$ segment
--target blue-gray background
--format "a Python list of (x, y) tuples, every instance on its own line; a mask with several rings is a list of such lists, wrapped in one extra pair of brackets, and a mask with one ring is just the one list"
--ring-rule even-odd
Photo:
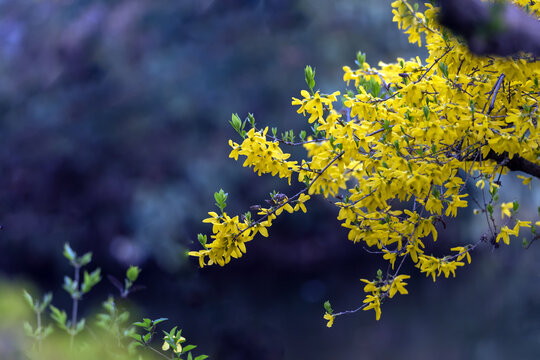
[[(68, 308), (69, 300), (59, 285), (69, 269), (61, 254), (62, 244), (69, 241), (78, 252), (91, 251), (104, 273), (120, 277), (127, 266), (135, 263), (144, 269), (139, 281), (148, 288), (131, 296), (146, 317), (167, 317), (184, 328), (184, 334), (214, 359), (508, 359), (537, 359), (540, 355), (540, 267), (536, 243), (526, 252), (518, 245), (498, 250), (485, 246), (473, 255), (473, 265), (458, 271), (457, 279), (433, 282), (406, 268), (413, 276), (409, 289), (412, 294), (384, 303), (382, 321), (376, 322), (372, 311), (339, 318), (331, 330), (324, 327), (322, 303), (329, 298), (337, 311), (359, 307), (363, 298), (361, 278), (372, 278), (381, 262), (347, 240), (345, 230), (336, 222), (337, 211), (322, 199), (310, 202), (311, 213), (280, 217), (269, 236), (248, 244), (248, 255), (224, 268), (198, 268), (195, 260), (186, 258), (185, 249), (197, 249), (196, 234), (211, 229), (200, 222), (214, 206), (213, 192), (221, 188), (229, 193), (229, 212), (238, 213), (259, 202), (273, 190), (287, 190), (287, 183), (257, 176), (228, 157), (228, 138), (238, 140), (228, 121), (232, 113), (254, 113), (258, 124), (286, 129), (308, 129), (289, 102), (304, 88), (303, 67), (308, 64), (316, 68), (317, 88), (327, 92), (344, 89), (341, 66), (353, 65), (357, 50), (365, 51), (370, 65), (425, 54), (409, 43), (392, 22), (389, 2), (374, 0), (188, 0), (170, 1), (0, 0), (0, 172), (0, 270), (7, 278), (33, 280), (43, 290), (54, 290), (55, 303)], [(463, 217), (450, 223), (438, 242), (446, 248), (477, 240), (485, 229), (483, 222), (474, 222), (468, 209)], [(105, 279), (83, 303), (83, 312), (91, 313), (114, 287)], [(508, 180), (504, 201), (519, 200), (526, 189)], [(538, 205), (538, 194), (523, 200)], [(524, 217), (534, 217), (523, 208)]]

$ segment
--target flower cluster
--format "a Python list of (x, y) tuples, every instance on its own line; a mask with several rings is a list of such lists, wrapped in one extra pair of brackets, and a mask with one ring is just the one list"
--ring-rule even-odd
[[(410, 43), (425, 44), (430, 55), (425, 59), (398, 60), (390, 64), (380, 62), (376, 68), (367, 62), (364, 54), (358, 53), (356, 70), (345, 65), (343, 79), (349, 89), (326, 94), (314, 90), (314, 70), (307, 66), (305, 73), (309, 90), (301, 90), (301, 98), (293, 98), (292, 103), (311, 125), (313, 136), (300, 135), (302, 141), (295, 143), (292, 131), (282, 139), (273, 136), (267, 141), (268, 128), (257, 130), (253, 122), (241, 145), (230, 141), (232, 158), (246, 156), (243, 165), (252, 167), (258, 174), (267, 173), (290, 180), (294, 172), (306, 187), (296, 196), (273, 198), (270, 209), (258, 209), (262, 218), (256, 222), (214, 213), (205, 221), (213, 224), (213, 242), (203, 250), (191, 254), (198, 256), (203, 267), (207, 255), (210, 263), (223, 264), (245, 252), (245, 244), (258, 232), (265, 236), (273, 219), (283, 211), (306, 210), (303, 204), (310, 194), (334, 198), (339, 211), (337, 218), (348, 233), (348, 239), (380, 254), (392, 270), (383, 278), (372, 281), (364, 280), (367, 295), (360, 309), (374, 309), (377, 321), (381, 315), (381, 303), (384, 298), (406, 293), (404, 280), (410, 277), (399, 273), (403, 263), (410, 260), (418, 271), (435, 280), (441, 276), (456, 276), (456, 270), (471, 262), (470, 252), (483, 242), (497, 247), (501, 240), (509, 245), (511, 236), (523, 235), (522, 229), (529, 229), (534, 242), (540, 221), (518, 220), (518, 202), (499, 203), (501, 178), (517, 166), (510, 163), (528, 164), (517, 169), (527, 173), (528, 167), (540, 167), (540, 134), (538, 130), (540, 85), (540, 62), (525, 53), (513, 58), (480, 57), (471, 54), (461, 41), (445, 32), (437, 22), (438, 9), (427, 3), (423, 13), (406, 0), (392, 2), (394, 21), (408, 34)], [(456, 217), (460, 209), (469, 207), (473, 203), (479, 206), (473, 213), (486, 215), (487, 231), (478, 242), (463, 246), (449, 246), (449, 256), (436, 257), (426, 252), (426, 241), (437, 241), (439, 232), (450, 218)], [(289, 161), (290, 155), (282, 152), (279, 144), (302, 145), (308, 153), (301, 161)], [(517, 5), (527, 6), (530, 14), (540, 17), (539, 1), (514, 0)], [(337, 316), (352, 312), (333, 313), (327, 309), (324, 317), (330, 327)], [(532, 178), (518, 175), (524, 185), (532, 191)], [(502, 224), (492, 215), (498, 205), (501, 210)], [(468, 183), (476, 184), (474, 191), (467, 187)]]
[(267, 208), (255, 206), (261, 218), (255, 222), (249, 212), (241, 216), (230, 217), (225, 211), (220, 215), (215, 212), (209, 212), (210, 217), (203, 220), (203, 222), (212, 224), (212, 242), (206, 244), (206, 236), (199, 235), (199, 239), (205, 239), (201, 242), (205, 249), (197, 251), (190, 251), (189, 255), (194, 256), (199, 258), (199, 264), (201, 268), (207, 265), (217, 264), (223, 266), (233, 258), (240, 258), (246, 251), (246, 247), (245, 243), (251, 241), (258, 233), (265, 237), (269, 236), (267, 228), (272, 225), (272, 221), (284, 211), (291, 213), (301, 210), (304, 214), (307, 210), (305, 204), (311, 197), (301, 192), (292, 198), (288, 198), (285, 194), (272, 194), (271, 206)]

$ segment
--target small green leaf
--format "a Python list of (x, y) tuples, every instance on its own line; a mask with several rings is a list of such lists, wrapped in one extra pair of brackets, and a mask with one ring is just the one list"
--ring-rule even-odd
[[(176, 339), (177, 335), (176, 334), (177, 330), (177, 326), (174, 326), (170, 331), (169, 333), (168, 333), (171, 338)], [(167, 334), (165, 331), (163, 332)], [(181, 333), (177, 334), (180, 335), (180, 334)]]
[(207, 239), (207, 235), (204, 235), (200, 233), (197, 236), (197, 238), (200, 244), (206, 249)]
[(81, 319), (77, 324), (75, 330), (76, 333), (78, 333), (82, 331), (84, 329), (85, 325), (85, 319)]
[(206, 355), (200, 355), (196, 357), (195, 360), (204, 360), (208, 358), (208, 356)]
[(35, 310), (35, 307), (33, 299), (31, 295), (25, 290), (23, 290), (23, 295), (25, 299), (31, 308)]
[(196, 348), (198, 346), (194, 345), (186, 345), (183, 349), (182, 353), (188, 352)]
[(69, 244), (70, 243), (65, 243), (64, 245), (64, 249), (63, 254), (69, 261), (74, 262), (77, 256), (77, 255), (72, 249)]
[(92, 259), (92, 252), (87, 252), (89, 253), (85, 253), (82, 257), (80, 257), (77, 261), (80, 266), (84, 266), (90, 263)]
[(142, 337), (143, 341), (145, 344), (148, 343), (148, 342), (150, 339), (152, 335), (151, 333), (148, 333), (146, 334)]
[(448, 78), (448, 67), (443, 61), (439, 62), (439, 68), (444, 78)]
[(429, 108), (426, 104), (423, 108), (423, 111), (426, 121), (429, 120), (430, 109)]
[(333, 308), (332, 310), (331, 304), (329, 300), (327, 300), (326, 302), (325, 300), (324, 306), (323, 304), (325, 310), (330, 314), (334, 313), (333, 312)]
[(230, 123), (236, 131), (239, 131), (241, 129), (241, 125), (242, 123), (238, 115), (236, 114), (232, 114), (232, 117)]
[(315, 74), (315, 70), (309, 65), (305, 67), (305, 80), (311, 92), (313, 93), (313, 89), (315, 85), (315, 79), (314, 81)]
[(49, 306), (49, 307), (51, 311), (51, 317), (57, 324), (61, 329), (67, 330), (66, 324), (67, 316), (66, 312), (62, 310), (62, 311), (52, 305)]
[(48, 307), (52, 300), (52, 294), (53, 293), (49, 292), (44, 295), (42, 303), (39, 306), (39, 312), (42, 312)]
[(513, 211), (516, 212), (518, 211), (519, 207), (519, 203), (516, 201), (514, 201), (513, 204)]
[(30, 323), (26, 321), (25, 321), (23, 325), (24, 327), (25, 333), (27, 336), (32, 337), (34, 336), (34, 332), (32, 327)]
[(42, 332), (42, 337), (43, 339), (47, 337), (53, 332), (53, 328), (52, 325), (48, 325)]
[(81, 290), (83, 294), (89, 292), (96, 284), (100, 282), (101, 278), (100, 272), (100, 268), (96, 268), (92, 273), (88, 273), (86, 270), (84, 273), (84, 280), (82, 285)]
[(159, 318), (155, 320), (154, 319), (152, 323), (154, 324), (152, 325), (156, 325), (160, 323), (168, 320), (168, 318)]
[(63, 287), (65, 291), (69, 293), (72, 297), (78, 297), (77, 285), (70, 277), (66, 276), (64, 278), (64, 282)]
[(360, 69), (363, 69), (363, 65), (365, 61), (366, 57), (366, 54), (359, 51), (356, 55), (356, 63)]
[(248, 117), (250, 125), (253, 127), (255, 127), (255, 119), (252, 113), (248, 113)]
[(222, 188), (219, 191), (214, 193), (214, 197), (216, 201), (215, 205), (223, 212), (223, 210), (226, 206), (226, 202), (228, 195), (228, 193), (225, 193)]
[(130, 315), (129, 312), (125, 311), (121, 313), (120, 313), (117, 319), (117, 320), (119, 323), (123, 323), (127, 321), (128, 320)]
[(142, 338), (140, 334), (134, 333), (130, 333), (127, 335), (137, 341), (141, 342), (142, 340)]
[(126, 272), (126, 276), (131, 282), (135, 282), (137, 279), (140, 273), (141, 269), (137, 266), (130, 266)]

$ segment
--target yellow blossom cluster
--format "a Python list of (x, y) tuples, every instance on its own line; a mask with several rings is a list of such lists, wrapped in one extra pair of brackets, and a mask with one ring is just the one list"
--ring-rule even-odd
[[(203, 222), (212, 224), (212, 242), (204, 245), (204, 249), (197, 251), (190, 251), (188, 255), (198, 257), (200, 267), (216, 264), (223, 266), (233, 258), (240, 258), (246, 251), (246, 247), (245, 243), (251, 241), (258, 233), (265, 237), (269, 237), (267, 228), (271, 226), (274, 219), (281, 214), (284, 210), (290, 213), (301, 210), (304, 214), (307, 210), (305, 204), (311, 197), (302, 192), (290, 199), (283, 194), (279, 194), (274, 197), (273, 206), (266, 208), (258, 208), (258, 214), (262, 217), (257, 221), (253, 221), (250, 216), (238, 216), (230, 217), (225, 211), (220, 215), (215, 212), (209, 212), (210, 217), (203, 220)], [(205, 262), (208, 257), (208, 263)]]
[(277, 175), (281, 178), (288, 178), (290, 184), (291, 175), (293, 170), (297, 168), (297, 161), (287, 161), (291, 154), (283, 153), (277, 141), (268, 141), (266, 137), (268, 130), (268, 126), (264, 130), (258, 131), (254, 128), (248, 131), (244, 140), (241, 145), (230, 140), (229, 144), (233, 149), (228, 157), (238, 160), (238, 155), (244, 155), (246, 158), (243, 164), (244, 167), (253, 167), (253, 170), (259, 175), (265, 173), (269, 173), (273, 176)]
[[(408, 34), (410, 43), (425, 44), (430, 55), (425, 59), (399, 59), (393, 64), (380, 63), (375, 67), (366, 62), (363, 53), (357, 56), (357, 70), (345, 65), (343, 79), (350, 89), (326, 94), (313, 90), (312, 70), (305, 72), (310, 91), (301, 90), (301, 98), (293, 98), (292, 103), (313, 127), (314, 134), (297, 143), (287, 139), (267, 138), (267, 130), (249, 129), (241, 145), (230, 141), (232, 158), (246, 156), (243, 165), (251, 167), (259, 174), (268, 173), (290, 180), (294, 173), (305, 187), (302, 192), (289, 198), (282, 194), (269, 209), (260, 209), (258, 221), (214, 213), (204, 221), (213, 224), (213, 241), (202, 250), (191, 254), (199, 257), (200, 265), (216, 263), (222, 265), (245, 252), (245, 242), (252, 240), (257, 232), (267, 237), (267, 228), (281, 211), (305, 210), (304, 202), (313, 194), (336, 198), (335, 204), (339, 209), (337, 218), (347, 230), (349, 240), (360, 244), (381, 255), (391, 269), (384, 279), (364, 280), (366, 296), (360, 309), (374, 309), (378, 321), (384, 298), (407, 293), (404, 282), (409, 276), (398, 273), (406, 260), (435, 281), (440, 276), (456, 275), (456, 269), (471, 262), (470, 252), (481, 243), (496, 245), (501, 241), (510, 244), (510, 236), (518, 236), (522, 227), (534, 234), (540, 222), (516, 220), (517, 204), (510, 202), (500, 204), (502, 218), (516, 223), (513, 228), (497, 222), (493, 214), (498, 202), (502, 176), (517, 168), (514, 163), (540, 167), (540, 134), (538, 130), (540, 87), (540, 62), (526, 53), (512, 58), (480, 57), (471, 54), (461, 40), (448, 34), (437, 23), (438, 8), (426, 3), (424, 13), (405, 0), (397, 0), (391, 4), (395, 23)], [(450, 248), (453, 254), (437, 258), (426, 252), (425, 241), (437, 241), (439, 231), (446, 226), (447, 218), (456, 217), (460, 209), (469, 207), (472, 201), (481, 206), (473, 213), (486, 215), (487, 232), (477, 243)], [(308, 154), (300, 162), (287, 160), (291, 157), (280, 149), (279, 144), (303, 145)], [(540, 17), (540, 1), (514, 0), (515, 4), (529, 7), (529, 14)], [(330, 327), (336, 316), (352, 312), (334, 313), (327, 311), (324, 316)], [(524, 186), (533, 187), (531, 177), (518, 175)], [(468, 182), (476, 185), (474, 192), (465, 186)], [(525, 165), (517, 170), (528, 173)], [(483, 201), (477, 201), (478, 191)]]
[(367, 284), (364, 287), (364, 292), (368, 294), (363, 302), (367, 305), (363, 307), (364, 311), (372, 309), (375, 311), (376, 316), (376, 320), (379, 320), (381, 316), (381, 302), (384, 297), (388, 296), (389, 298), (393, 298), (398, 291), (401, 295), (409, 294), (405, 287), (407, 283), (402, 281), (411, 277), (408, 275), (399, 275), (388, 281), (380, 281), (382, 280), (370, 281), (365, 279), (361, 279), (361, 281)]

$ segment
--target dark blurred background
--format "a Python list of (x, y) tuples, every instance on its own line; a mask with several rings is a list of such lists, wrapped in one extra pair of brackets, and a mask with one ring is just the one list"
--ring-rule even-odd
[[(195, 234), (211, 230), (200, 221), (214, 208), (213, 192), (221, 188), (229, 193), (228, 212), (239, 213), (264, 199), (272, 189), (288, 191), (286, 182), (257, 176), (228, 157), (228, 138), (238, 139), (228, 122), (233, 112), (243, 117), (253, 112), (259, 125), (298, 130), (308, 128), (289, 103), (305, 87), (303, 69), (308, 64), (316, 68), (316, 86), (325, 92), (344, 89), (341, 66), (353, 65), (357, 50), (365, 51), (370, 65), (425, 54), (409, 43), (392, 22), (390, 3), (377, 0), (191, 0), (170, 1), (0, 0), (0, 104), (2, 144), (0, 148), (0, 224), (0, 269), (7, 278), (33, 281), (43, 290), (54, 290), (55, 303), (69, 307), (68, 297), (59, 286), (70, 269), (60, 252), (65, 241), (80, 253), (91, 250), (103, 273), (120, 277), (131, 263), (143, 267), (140, 282), (148, 288), (131, 296), (146, 317), (168, 317), (183, 328), (186, 336), (214, 359), (388, 359), (393, 358), (438, 359), (535, 359), (540, 357), (540, 268), (537, 245), (524, 252), (519, 245), (496, 250), (485, 247), (475, 253), (472, 266), (458, 271), (458, 280), (439, 280), (436, 284), (422, 277), (410, 281), (410, 295), (384, 303), (382, 321), (376, 322), (372, 312), (338, 318), (332, 330), (325, 327), (322, 303), (329, 298), (337, 311), (358, 307), (364, 297), (359, 277), (371, 278), (383, 263), (349, 242), (336, 219), (337, 211), (324, 200), (312, 200), (309, 215), (282, 216), (271, 230), (271, 237), (249, 243), (247, 255), (223, 268), (198, 268), (196, 260), (185, 257), (186, 250), (198, 248)], [(439, 241), (449, 247), (477, 240), (486, 224), (471, 221), (470, 211), (450, 225)], [(83, 302), (83, 312), (95, 308), (114, 287), (105, 279)], [(511, 190), (503, 200), (520, 199), (525, 189), (508, 179)], [(535, 192), (522, 207), (523, 217), (540, 200)]]

